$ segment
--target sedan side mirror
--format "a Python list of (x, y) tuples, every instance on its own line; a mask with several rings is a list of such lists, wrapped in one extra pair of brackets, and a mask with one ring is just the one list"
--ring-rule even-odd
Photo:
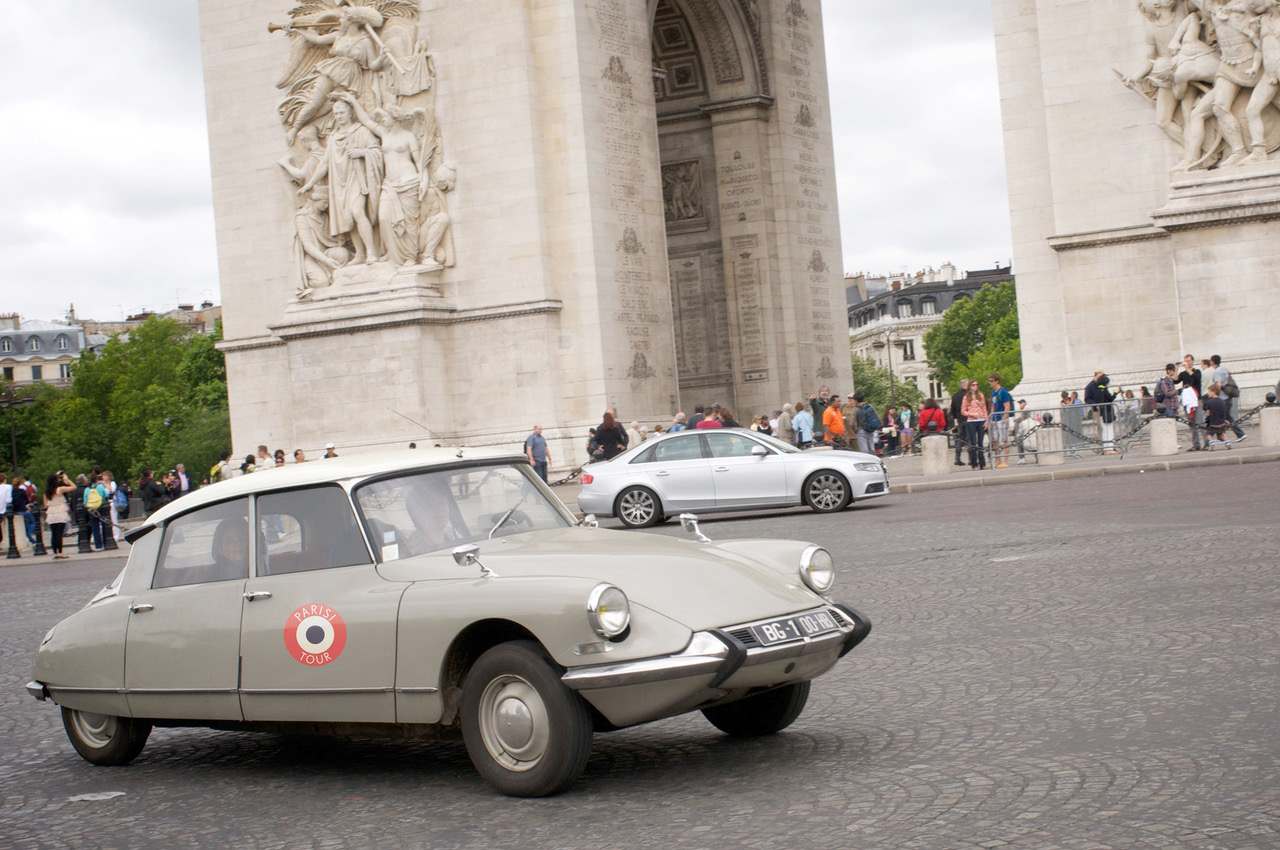
[(479, 566), (482, 577), (497, 577), (497, 574), (481, 563), (478, 558), (479, 546), (473, 543), (456, 547), (451, 553), (455, 563), (462, 567)]
[(765, 457), (770, 453), (766, 447), (757, 444), (751, 448), (751, 455), (757, 457)]

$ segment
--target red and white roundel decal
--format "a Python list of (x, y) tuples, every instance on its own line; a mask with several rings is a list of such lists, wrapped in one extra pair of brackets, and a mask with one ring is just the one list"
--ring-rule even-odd
[(284, 642), (287, 650), (294, 659), (307, 666), (322, 666), (337, 660), (345, 646), (347, 634), (345, 622), (335, 609), (323, 604), (314, 603), (301, 606), (290, 615), (284, 630)]

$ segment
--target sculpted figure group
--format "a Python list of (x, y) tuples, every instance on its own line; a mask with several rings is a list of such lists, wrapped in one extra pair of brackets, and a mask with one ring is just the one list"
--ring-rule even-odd
[(306, 0), (292, 10), (290, 24), (268, 26), (290, 38), (291, 55), (277, 86), (289, 91), (279, 109), (291, 153), (278, 163), (294, 188), (297, 261), (300, 275), (298, 299), (312, 298), (316, 290), (333, 285), (335, 271), (346, 266), (385, 264), (388, 277), (397, 270), (435, 271), (455, 264), (446, 195), (455, 187), (455, 172), (443, 162), (443, 144), (434, 109), (434, 73), (426, 43), (417, 38), (418, 3), (414, 0)]
[(1280, 111), (1275, 103), (1280, 90), (1280, 0), (1138, 0), (1139, 9), (1146, 20), (1146, 54), (1129, 73), (1116, 72), (1124, 84), (1143, 95), (1155, 105), (1157, 125), (1183, 150), (1174, 172), (1266, 161), (1270, 152), (1280, 146)]

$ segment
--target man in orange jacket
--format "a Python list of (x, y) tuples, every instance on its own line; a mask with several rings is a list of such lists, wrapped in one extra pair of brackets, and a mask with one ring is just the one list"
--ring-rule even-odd
[(833, 395), (828, 406), (823, 414), (824, 438), (827, 443), (834, 443), (840, 445), (845, 445), (845, 430), (844, 419), (841, 409), (841, 402), (838, 395)]

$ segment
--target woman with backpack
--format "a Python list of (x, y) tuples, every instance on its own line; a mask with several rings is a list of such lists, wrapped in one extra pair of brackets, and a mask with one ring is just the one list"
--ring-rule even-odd
[(55, 474), (48, 476), (43, 501), (45, 512), (45, 522), (50, 531), (51, 539), (50, 549), (54, 559), (68, 559), (67, 555), (63, 554), (63, 536), (71, 519), (71, 512), (67, 494), (75, 493), (76, 487), (61, 469)]

